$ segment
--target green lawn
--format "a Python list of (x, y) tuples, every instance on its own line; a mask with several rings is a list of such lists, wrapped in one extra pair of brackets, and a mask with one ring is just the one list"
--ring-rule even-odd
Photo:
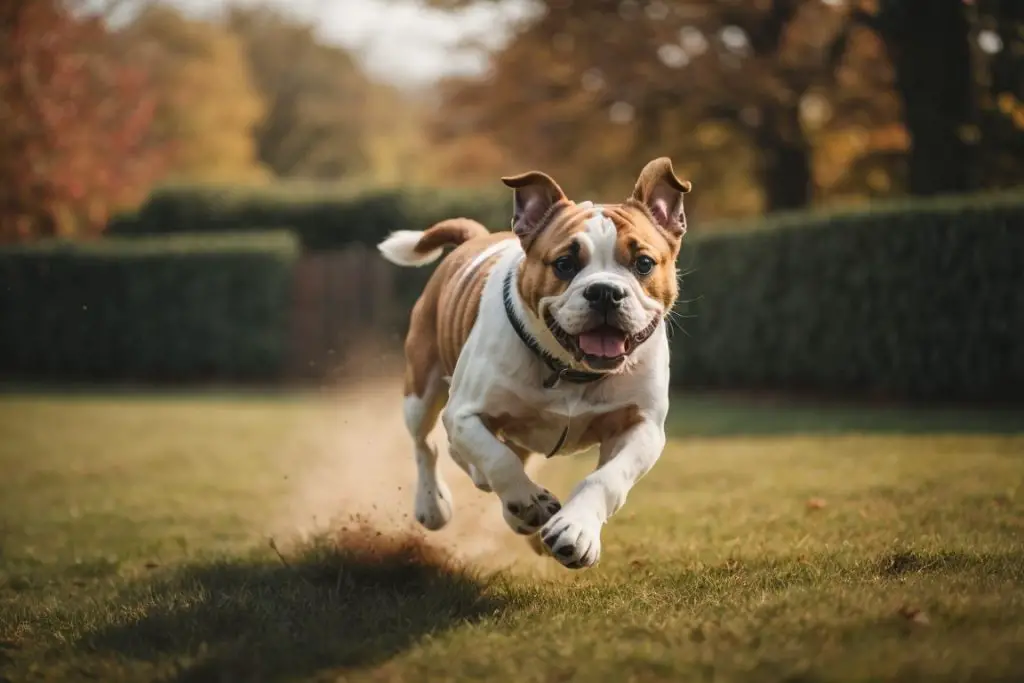
[[(0, 398), (0, 681), (424, 681), (478, 678), (497, 681), (1024, 681), (1024, 413), (780, 405), (707, 397), (676, 399), (669, 449), (604, 532), (602, 561), (596, 569), (573, 573), (530, 555), (523, 542), (501, 526), (497, 503), (450, 474), (457, 505), (453, 527), (432, 536), (410, 527), (412, 456), (401, 426), (400, 392), (388, 384), (351, 396), (328, 394), (293, 396), (4, 393)], [(562, 496), (592, 463), (592, 458), (554, 460), (539, 478)]]

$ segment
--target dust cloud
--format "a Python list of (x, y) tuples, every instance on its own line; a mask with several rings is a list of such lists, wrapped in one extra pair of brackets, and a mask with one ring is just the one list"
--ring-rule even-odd
[[(276, 512), (271, 531), (277, 543), (302, 542), (318, 535), (358, 531), (361, 536), (369, 529), (390, 540), (414, 538), (473, 568), (484, 572), (508, 570), (551, 576), (560, 568), (551, 558), (537, 556), (525, 539), (511, 531), (503, 520), (496, 495), (476, 490), (468, 476), (451, 460), (446, 451), (447, 438), (439, 421), (430, 439), (439, 450), (441, 469), (454, 497), (454, 518), (440, 531), (426, 531), (415, 522), (413, 508), (416, 474), (412, 442), (404, 424), (402, 411), (403, 397), (401, 373), (381, 370), (345, 378), (337, 388), (323, 391), (316, 409), (304, 418), (299, 441), (292, 446), (303, 450), (294, 457), (310, 464), (290, 477), (291, 490), (282, 509)], [(528, 472), (542, 482), (551, 489), (552, 477), (558, 477), (558, 462), (536, 457), (529, 463)]]

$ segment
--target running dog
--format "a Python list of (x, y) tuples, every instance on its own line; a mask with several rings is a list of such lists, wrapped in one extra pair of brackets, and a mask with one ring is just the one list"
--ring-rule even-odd
[[(475, 221), (459, 218), (442, 221), (425, 231), (394, 231), (378, 246), (385, 259), (403, 266), (421, 266), (439, 259), (445, 247), (455, 247), (438, 265), (413, 308), (405, 348), (405, 422), (413, 438), (418, 474), (414, 511), (420, 524), (433, 531), (441, 528), (453, 517), (453, 497), (438, 469), (438, 453), (427, 438), (440, 415), (448, 436), (450, 455), (481, 489), (498, 495), (505, 521), (516, 533), (531, 537), (535, 549), (545, 550), (567, 568), (593, 567), (601, 555), (601, 527), (622, 507), (631, 488), (657, 461), (665, 445), (664, 425), (669, 404), (669, 348), (665, 320), (678, 295), (675, 263), (686, 228), (682, 197), (692, 186), (675, 175), (670, 159), (662, 157), (645, 165), (628, 200), (613, 205), (570, 201), (553, 178), (537, 170), (501, 179), (513, 193), (512, 231), (492, 233)], [(532, 454), (556, 455), (575, 453), (598, 445), (598, 468), (578, 484), (564, 504), (528, 476), (523, 465)]]

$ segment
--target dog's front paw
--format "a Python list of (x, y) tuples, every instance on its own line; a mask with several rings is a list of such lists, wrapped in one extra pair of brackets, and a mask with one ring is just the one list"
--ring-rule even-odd
[(541, 529), (540, 536), (549, 553), (564, 566), (571, 569), (579, 569), (593, 566), (598, 562), (601, 552), (600, 532), (601, 524), (597, 519), (582, 515), (567, 508), (556, 515)]
[(561, 509), (561, 504), (553, 494), (545, 489), (532, 484), (510, 496), (502, 497), (503, 516), (507, 524), (518, 534), (527, 535), (533, 534), (556, 513)]

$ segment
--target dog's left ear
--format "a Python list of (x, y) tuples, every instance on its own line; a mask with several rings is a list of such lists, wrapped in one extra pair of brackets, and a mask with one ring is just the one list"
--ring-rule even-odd
[(513, 210), (512, 229), (521, 240), (528, 241), (543, 227), (542, 222), (554, 205), (567, 199), (562, 189), (551, 177), (539, 171), (532, 171), (518, 175), (501, 178), (502, 182), (513, 191)]
[(675, 174), (669, 157), (661, 157), (649, 162), (642, 171), (633, 190), (632, 198), (646, 206), (654, 218), (657, 225), (674, 237), (681, 238), (686, 231), (686, 223), (683, 208), (683, 195), (691, 190), (691, 182), (679, 179)]

